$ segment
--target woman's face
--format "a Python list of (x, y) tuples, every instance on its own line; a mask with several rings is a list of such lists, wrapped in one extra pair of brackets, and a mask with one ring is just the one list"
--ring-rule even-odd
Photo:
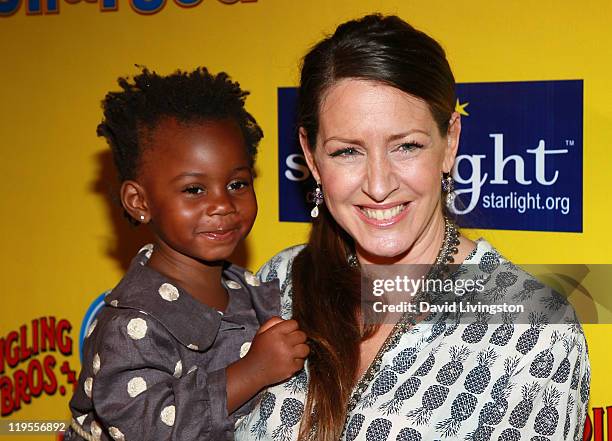
[(440, 201), (442, 172), (450, 172), (455, 157), (460, 129), (459, 115), (453, 114), (448, 134), (441, 135), (426, 102), (385, 84), (359, 79), (344, 79), (332, 86), (322, 101), (319, 116), (319, 130), (314, 151), (309, 150), (304, 130), (300, 130), (300, 139), (307, 161), (316, 180), (321, 183), (327, 207), (334, 218), (355, 240), (357, 251), (362, 261), (375, 261), (379, 258), (401, 258), (412, 251), (436, 255), (443, 224)]

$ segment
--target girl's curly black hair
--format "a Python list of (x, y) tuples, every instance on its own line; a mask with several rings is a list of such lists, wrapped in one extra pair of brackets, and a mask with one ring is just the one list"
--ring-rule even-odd
[(161, 119), (170, 117), (184, 123), (212, 120), (232, 119), (237, 123), (244, 137), (246, 147), (253, 166), (257, 150), (257, 145), (263, 136), (263, 132), (252, 115), (244, 107), (246, 96), (250, 93), (241, 89), (239, 83), (231, 81), (230, 77), (224, 72), (213, 75), (204, 67), (200, 67), (190, 72), (177, 71), (164, 77), (142, 66), (141, 73), (131, 79), (120, 77), (117, 82), (123, 91), (108, 93), (102, 103), (104, 118), (97, 128), (97, 134), (106, 138), (111, 148), (115, 165), (121, 181), (134, 179), (137, 174), (142, 152), (146, 145), (146, 132), (152, 130)]

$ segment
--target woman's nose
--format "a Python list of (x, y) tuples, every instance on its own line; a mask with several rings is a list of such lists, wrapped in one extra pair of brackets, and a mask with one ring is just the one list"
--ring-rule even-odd
[(387, 199), (399, 186), (399, 181), (391, 164), (386, 154), (376, 153), (368, 156), (366, 178), (362, 186), (362, 190), (373, 200), (377, 202), (381, 202)]

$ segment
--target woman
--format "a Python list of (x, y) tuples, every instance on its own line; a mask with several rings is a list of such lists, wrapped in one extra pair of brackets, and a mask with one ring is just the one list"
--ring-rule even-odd
[[(505, 316), (504, 323), (494, 324), (486, 313), (471, 319), (448, 313), (407, 313), (394, 323), (371, 323), (361, 301), (361, 275), (366, 265), (431, 264), (463, 263), (453, 280), (466, 276), (481, 283), (483, 289), (472, 292), (469, 299), (519, 300), (533, 307), (545, 296), (542, 284), (508, 262), (485, 240), (474, 242), (460, 235), (445, 215), (442, 190), (452, 192), (450, 174), (457, 151), (461, 124), (455, 109), (455, 82), (441, 46), (397, 17), (373, 15), (340, 25), (334, 34), (317, 44), (304, 58), (299, 93), (299, 140), (316, 183), (313, 228), (307, 245), (294, 247), (277, 254), (259, 273), (264, 280), (280, 279), (285, 317), (293, 316), (310, 338), (312, 351), (304, 371), (284, 383), (265, 391), (256, 409), (237, 426), (237, 440), (364, 440), (489, 439), (512, 440), (581, 439), (588, 398), (590, 373), (584, 337), (570, 306), (554, 294), (541, 312)], [(419, 299), (437, 300), (434, 294)]]

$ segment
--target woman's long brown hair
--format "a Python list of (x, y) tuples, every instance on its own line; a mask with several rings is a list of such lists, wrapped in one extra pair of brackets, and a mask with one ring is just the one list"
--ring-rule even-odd
[(357, 318), (360, 304), (360, 271), (347, 265), (348, 238), (345, 233), (336, 223), (324, 207), (313, 225), (308, 246), (295, 258), (292, 269), (294, 291), (293, 316), (300, 324), (301, 329), (309, 336), (311, 347), (309, 359), (309, 380), (308, 395), (304, 416), (300, 429), (300, 439), (307, 440), (314, 426), (315, 434), (311, 439), (320, 440), (336, 440), (340, 437), (349, 395), (355, 381), (356, 368), (359, 364), (359, 345), (363, 332), (371, 334), (372, 330), (362, 330)]
[[(295, 258), (292, 268), (293, 294), (293, 316), (310, 339), (311, 353), (308, 360), (309, 374), (308, 394), (300, 430), (300, 440), (337, 441), (341, 435), (344, 427), (348, 402), (355, 383), (360, 357), (360, 343), (375, 333), (376, 325), (363, 326), (360, 322), (360, 271), (348, 264), (348, 253), (354, 249), (352, 240), (336, 222), (325, 207), (321, 205), (319, 217), (314, 221), (307, 246)], [(298, 123), (306, 132), (309, 150), (315, 151), (319, 122), (318, 117), (320, 105), (328, 89), (337, 81), (344, 78), (358, 78), (384, 83), (424, 100), (428, 105), (441, 133), (446, 134), (455, 103), (455, 82), (443, 50), (435, 40), (414, 28), (396, 16), (383, 16), (375, 14), (341, 24), (332, 36), (323, 40), (313, 47), (303, 60), (299, 93)]]

